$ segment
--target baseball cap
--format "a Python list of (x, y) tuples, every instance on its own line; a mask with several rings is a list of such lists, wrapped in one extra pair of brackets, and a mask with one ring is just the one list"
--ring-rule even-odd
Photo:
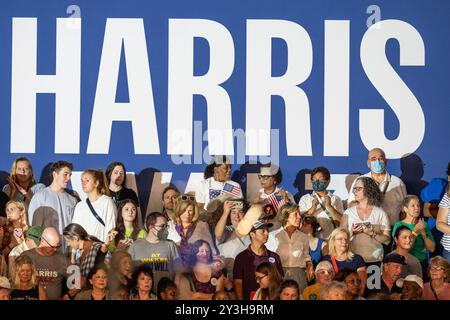
[(253, 226), (250, 232), (254, 232), (259, 229), (270, 228), (274, 225), (271, 223), (267, 223), (263, 220), (257, 220), (253, 225)]
[(40, 239), (42, 235), (44, 228), (43, 228), (39, 226), (31, 226), (26, 233), (26, 237), (32, 239), (38, 246), (40, 243)]
[(395, 253), (391, 253), (387, 255), (386, 255), (383, 260), (383, 263), (397, 263), (402, 265), (406, 265), (405, 259), (402, 255)]
[(401, 288), (402, 288), (405, 281), (411, 282), (415, 282), (416, 283), (423, 289), (423, 279), (416, 275), (409, 275), (404, 278), (399, 279), (396, 281), (396, 285)]
[(0, 277), (0, 288), (9, 289), (11, 289), (11, 286), (9, 280), (5, 277)]

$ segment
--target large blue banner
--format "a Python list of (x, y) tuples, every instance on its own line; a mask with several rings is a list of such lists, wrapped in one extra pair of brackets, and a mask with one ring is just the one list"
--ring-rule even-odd
[[(448, 125), (450, 100), (448, 81), (450, 66), (449, 14), (450, 2), (445, 0), (370, 1), (356, 0), (273, 1), (263, 0), (234, 1), (186, 0), (158, 1), (66, 1), (2, 0), (0, 7), (0, 181), (4, 185), (12, 161), (21, 154), (30, 158), (41, 181), (48, 183), (46, 172), (49, 163), (61, 159), (73, 162), (76, 171), (92, 168), (104, 168), (114, 160), (124, 162), (137, 179), (130, 179), (133, 188), (137, 188), (143, 210), (150, 209), (149, 203), (157, 204), (161, 188), (170, 181), (184, 191), (194, 189), (211, 154), (228, 154), (233, 163), (233, 179), (240, 182), (250, 198), (258, 167), (251, 163), (272, 161), (281, 165), (284, 177), (283, 186), (298, 197), (309, 188), (307, 171), (319, 165), (327, 166), (333, 174), (331, 188), (344, 197), (349, 187), (348, 174), (367, 172), (367, 151), (375, 146), (384, 149), (389, 159), (388, 170), (404, 180), (410, 193), (416, 193), (432, 177), (443, 176), (450, 157)], [(72, 186), (79, 190), (79, 175), (74, 174)]]

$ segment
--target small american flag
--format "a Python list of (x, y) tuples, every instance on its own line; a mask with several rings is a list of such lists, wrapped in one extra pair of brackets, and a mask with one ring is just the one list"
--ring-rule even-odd
[(209, 199), (211, 200), (217, 197), (221, 194), (222, 190), (209, 189)]
[(236, 197), (240, 197), (241, 195), (241, 191), (240, 187), (235, 186), (229, 183), (225, 183), (224, 187), (223, 188), (222, 193), (229, 194)]
[(273, 205), (274, 208), (277, 214), (278, 214), (280, 208), (287, 203), (282, 196), (276, 193), (271, 193), (267, 198), (268, 202)]

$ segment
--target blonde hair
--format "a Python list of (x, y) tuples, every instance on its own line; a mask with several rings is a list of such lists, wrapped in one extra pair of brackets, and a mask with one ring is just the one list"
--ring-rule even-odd
[[(330, 236), (328, 245), (329, 251), (329, 255), (334, 257), (337, 256), (337, 252), (335, 246), (335, 244), (337, 235), (344, 233), (347, 235), (347, 238), (350, 245), (350, 234), (348, 230), (344, 228), (339, 227), (339, 228), (334, 229)], [(355, 254), (351, 252), (350, 247), (347, 252), (347, 258), (348, 260), (352, 260)]]
[(193, 222), (197, 220), (198, 218), (198, 211), (197, 202), (192, 200), (191, 201), (188, 197), (186, 200), (182, 200), (183, 194), (176, 199), (174, 209), (174, 216), (177, 224), (180, 224), (180, 217), (186, 210), (189, 206), (193, 206), (194, 213)]
[[(10, 204), (14, 204), (22, 213), (22, 215), (20, 219), (22, 231), (24, 235), (26, 231), (27, 231), (29, 227), (28, 222), (28, 216), (26, 207), (24, 203), (20, 201), (12, 200), (11, 200), (7, 202), (6, 207), (7, 208)], [(12, 232), (14, 228), (12, 222), (8, 222), (8, 228), (10, 232)]]
[[(19, 157), (14, 160), (11, 168), (10, 175), (11, 179), (17, 183), (19, 183), (19, 181), (16, 173), (18, 162), (25, 162), (28, 164), (30, 175), (28, 188), (30, 188), (36, 184), (36, 182), (32, 165), (29, 159), (25, 157)], [(14, 197), (13, 190), (11, 189), (8, 196), (10, 198)]]
[(32, 272), (31, 281), (33, 287), (37, 284), (36, 275), (36, 269), (31, 258), (25, 255), (21, 255), (14, 260), (14, 272), (12, 276), (13, 283), (13, 287), (17, 289), (18, 288), (20, 287), (20, 280), (19, 275), (20, 269), (23, 265), (28, 264), (31, 266), (31, 274)]
[(290, 214), (294, 212), (299, 209), (299, 206), (295, 204), (286, 204), (282, 206), (278, 214), (278, 219), (281, 223), (283, 227), (285, 226), (289, 218)]
[(83, 177), (85, 174), (89, 174), (95, 181), (99, 183), (96, 189), (101, 195), (105, 195), (109, 196), (109, 189), (106, 183), (107, 180), (105, 175), (102, 170), (98, 169), (86, 169), (82, 174)]

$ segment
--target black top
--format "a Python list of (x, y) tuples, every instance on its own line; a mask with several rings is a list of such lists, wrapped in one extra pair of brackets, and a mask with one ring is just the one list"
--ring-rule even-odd
[(34, 286), (34, 287), (28, 290), (24, 290), (16, 289), (11, 292), (11, 300), (39, 300), (39, 286)]
[(139, 201), (136, 192), (131, 189), (125, 187), (121, 187), (123, 188), (117, 192), (110, 190), (110, 195), (113, 200), (118, 207), (119, 202), (126, 199), (130, 199), (136, 202), (136, 203), (139, 207)]
[(377, 289), (378, 288), (368, 289), (366, 286), (365, 296), (366, 298), (370, 298), (371, 296), (375, 294), (380, 294), (378, 293), (389, 295), (393, 293), (402, 293), (402, 288), (399, 287), (395, 284), (395, 282), (390, 291), (389, 289), (385, 283), (382, 277), (381, 278), (381, 287)]

